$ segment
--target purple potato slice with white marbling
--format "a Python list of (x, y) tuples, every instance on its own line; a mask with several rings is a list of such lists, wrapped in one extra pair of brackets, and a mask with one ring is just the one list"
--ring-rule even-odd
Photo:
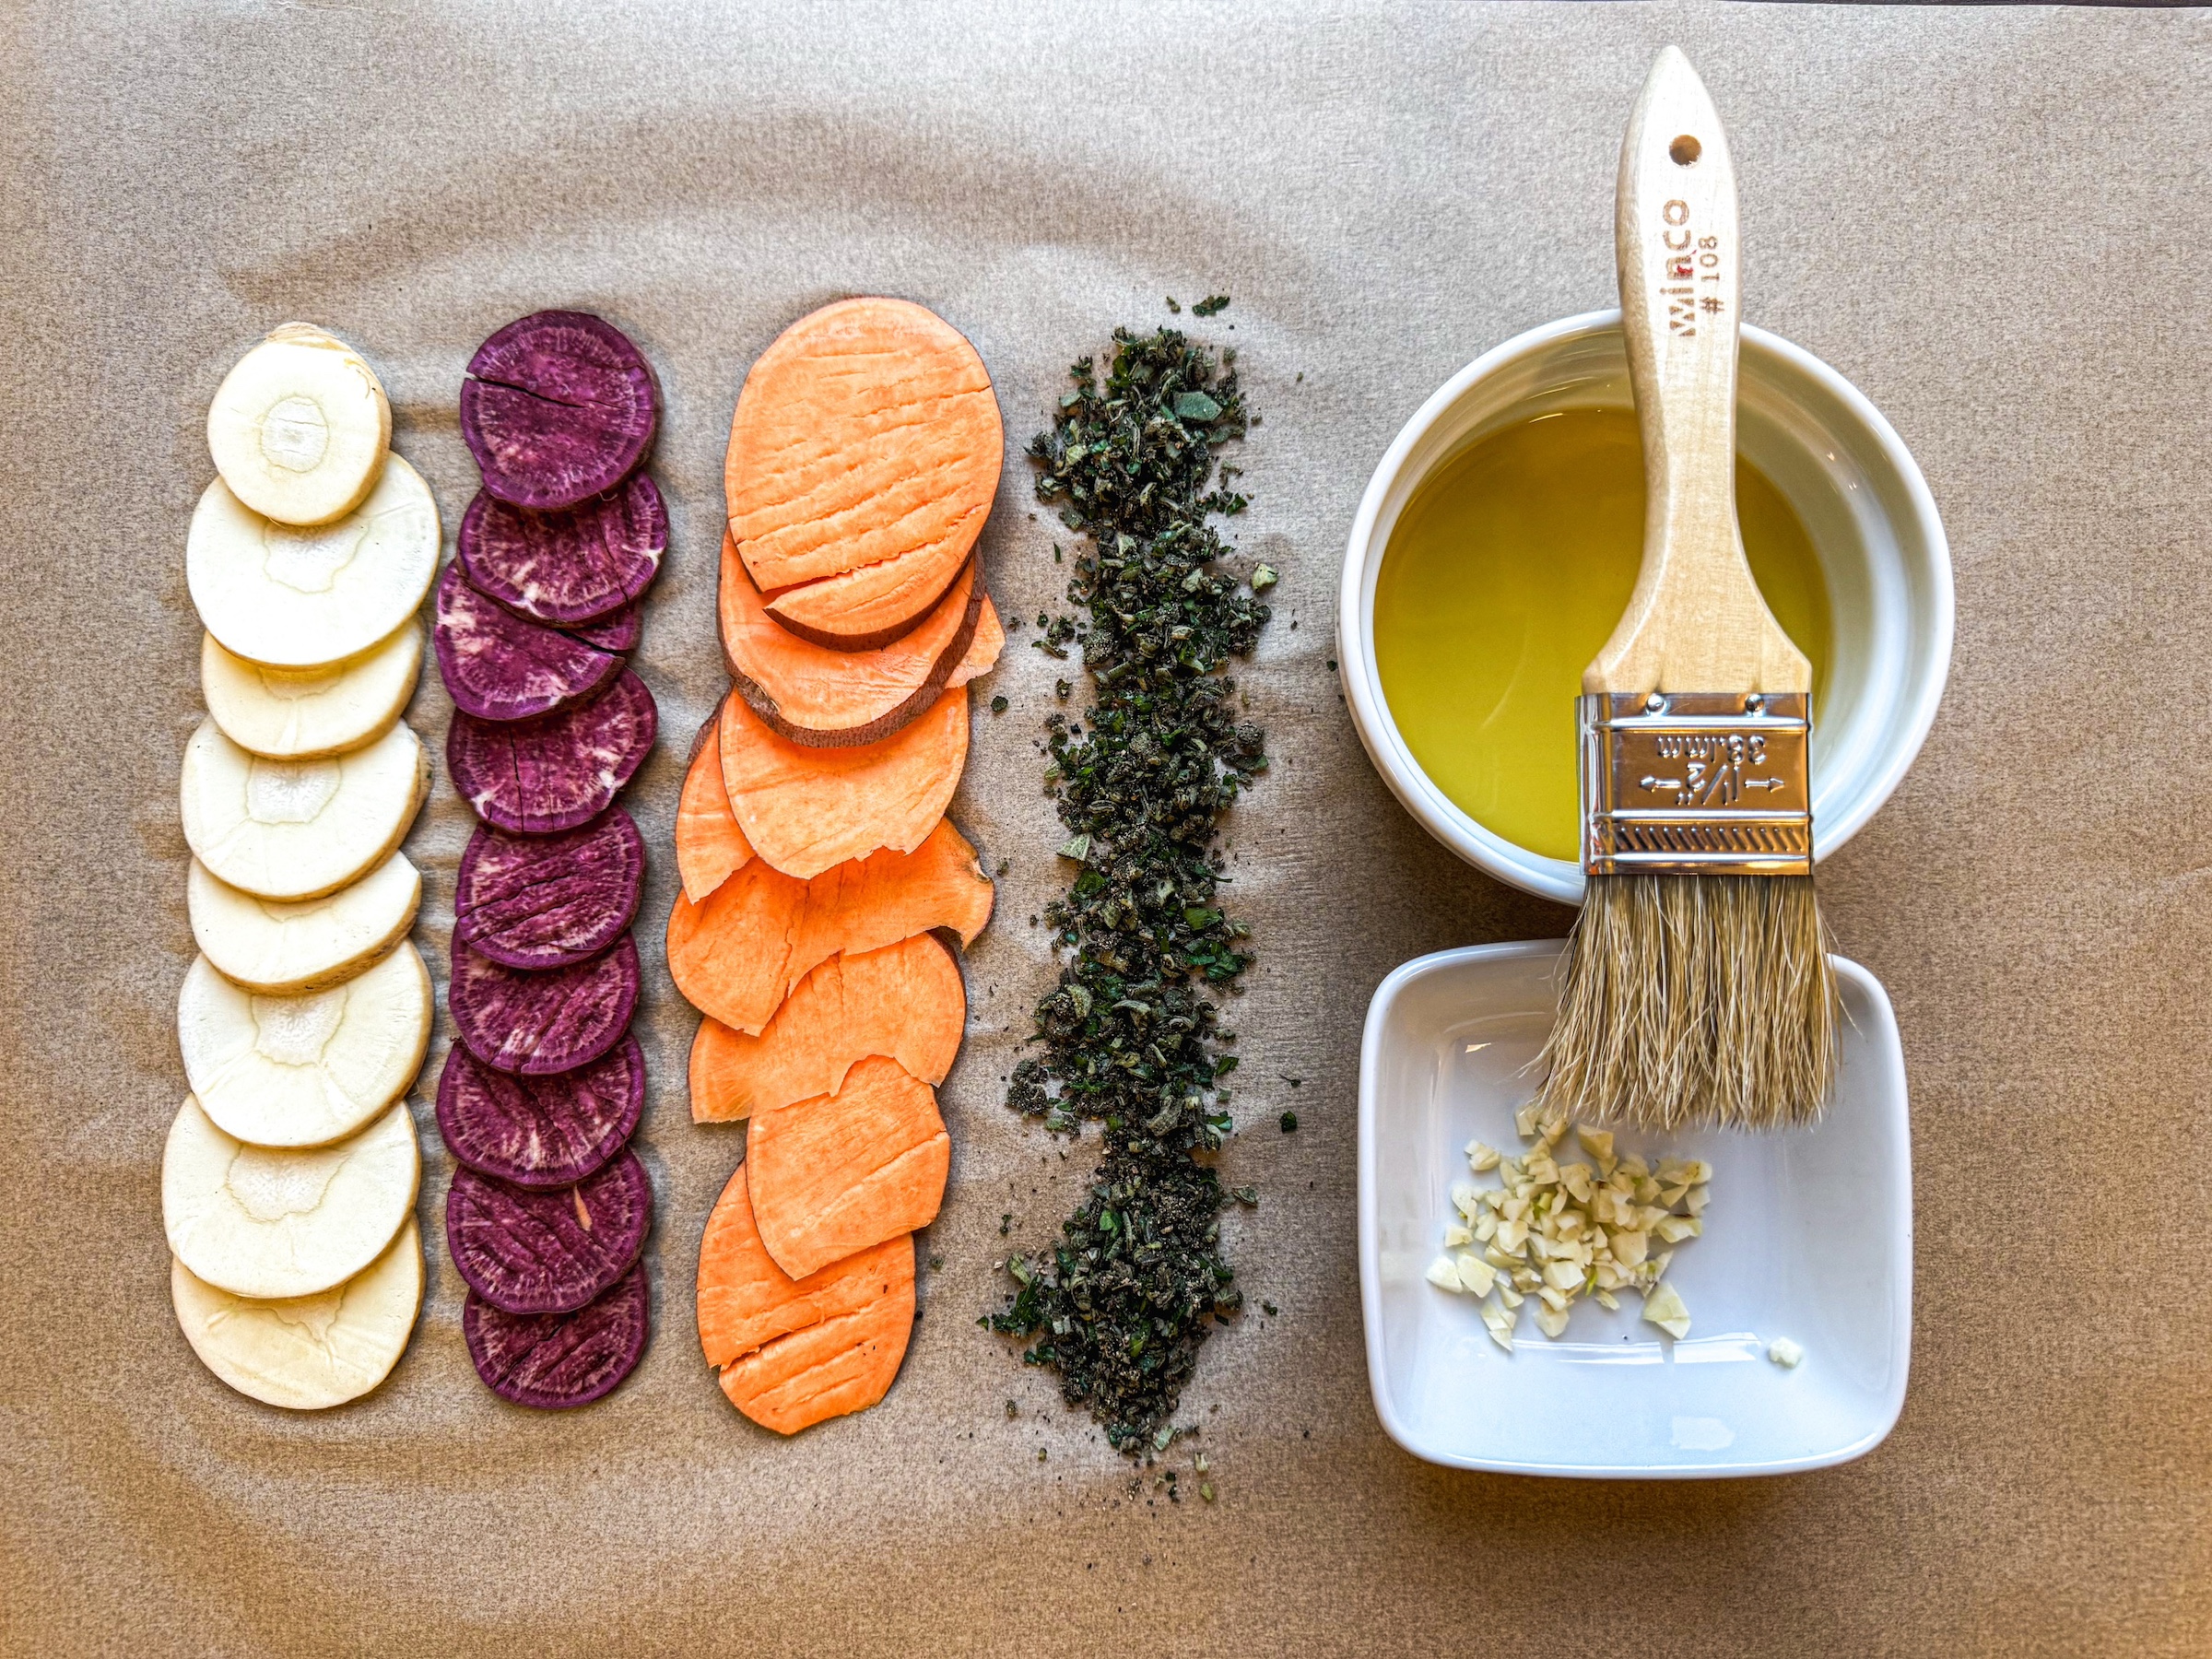
[(545, 835), (573, 829), (599, 816), (646, 759), (657, 733), (657, 709), (649, 690), (633, 671), (625, 671), (599, 696), (529, 721), (486, 721), (461, 712), (453, 715), (446, 745), (450, 774), (457, 790), (484, 821), (516, 834)]
[(470, 1169), (520, 1187), (539, 1190), (571, 1185), (598, 1171), (621, 1151), (640, 1122), (644, 1095), (644, 1062), (636, 1039), (627, 1037), (600, 1059), (566, 1073), (540, 1078), (525, 1078), (487, 1066), (459, 1042), (451, 1047), (440, 1082), (435, 1107), (441, 1135), (451, 1156)]
[(465, 1300), (463, 1316), (464, 1337), (480, 1379), (497, 1394), (514, 1405), (541, 1409), (564, 1409), (590, 1404), (610, 1393), (634, 1370), (648, 1344), (650, 1300), (645, 1271), (641, 1263), (610, 1288), (579, 1311), (563, 1314), (517, 1315), (503, 1312), (472, 1292)]
[(562, 630), (606, 652), (626, 654), (635, 650), (641, 636), (641, 601), (633, 603), (601, 618), (586, 623), (564, 625)]
[(637, 1261), (651, 1222), (653, 1191), (635, 1153), (624, 1152), (584, 1181), (563, 1188), (534, 1191), (508, 1185), (465, 1167), (456, 1171), (446, 1202), (446, 1241), (456, 1270), (473, 1292), (509, 1313), (563, 1313), (582, 1307), (613, 1284)]
[(526, 618), (562, 628), (599, 620), (634, 604), (654, 579), (669, 541), (669, 521), (665, 504), (651, 477), (639, 472), (617, 491), (562, 512), (532, 512), (479, 491), (465, 511), (456, 536), (457, 557), (472, 586)]
[(657, 426), (657, 388), (650, 367), (629, 338), (601, 318), (580, 312), (545, 311), (517, 320), (489, 336), (471, 358), (458, 404), (462, 434), (492, 496), (514, 505), (540, 512), (564, 509), (612, 489), (636, 470), (651, 447)]
[(554, 835), (518, 835), (480, 824), (466, 846), (459, 866), (453, 902), (455, 938), (504, 967), (536, 971), (568, 966), (592, 959), (613, 944), (630, 924), (640, 901), (646, 862), (644, 840), (627, 812), (616, 806), (587, 825)]
[(433, 636), (440, 674), (457, 709), (480, 719), (502, 723), (541, 716), (593, 696), (625, 667), (625, 658), (571, 633), (525, 619), (477, 592), (465, 580), (458, 560), (448, 565), (437, 586)]
[(599, 1058), (623, 1038), (638, 998), (641, 976), (635, 942), (627, 935), (613, 948), (587, 962), (540, 971), (515, 971), (454, 942), (447, 1002), (456, 1032), (474, 1055), (495, 1069), (537, 1077), (570, 1071)]

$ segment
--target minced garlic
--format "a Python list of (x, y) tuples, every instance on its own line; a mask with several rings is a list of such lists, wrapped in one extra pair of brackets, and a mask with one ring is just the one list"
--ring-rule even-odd
[[(1570, 1124), (1563, 1113), (1542, 1115), (1533, 1102), (1516, 1113), (1515, 1129), (1533, 1145), (1516, 1159), (1475, 1140), (1465, 1150), (1473, 1173), (1498, 1172), (1501, 1185), (1490, 1189), (1455, 1182), (1451, 1194), (1457, 1218), (1445, 1226), (1444, 1250), (1428, 1268), (1427, 1278), (1440, 1288), (1486, 1298), (1481, 1317), (1493, 1340), (1511, 1352), (1521, 1305), (1534, 1300), (1537, 1326), (1551, 1339), (1564, 1335), (1572, 1303), (1585, 1293), (1609, 1310), (1619, 1306), (1614, 1292), (1632, 1288), (1643, 1296), (1642, 1318), (1680, 1340), (1690, 1329), (1689, 1312), (1675, 1287), (1662, 1281), (1676, 1245), (1700, 1234), (1713, 1170), (1702, 1160), (1663, 1159), (1654, 1167), (1639, 1155), (1616, 1156), (1612, 1133)], [(1556, 1157), (1571, 1131), (1580, 1157), (1563, 1164)]]

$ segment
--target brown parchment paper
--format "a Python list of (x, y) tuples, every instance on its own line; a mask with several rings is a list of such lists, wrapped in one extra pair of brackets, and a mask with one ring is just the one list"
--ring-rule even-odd
[[(2204, 14), (1728, 6), (233, 4), (17, 6), (0, 22), (0, 566), (8, 655), (0, 967), (0, 1648), (8, 1653), (2186, 1653), (2212, 1651), (2212, 1371), (2206, 1342), (2208, 759), (2203, 618), (2212, 399), (2212, 29)], [(1360, 1016), (1378, 979), (1419, 951), (1563, 931), (1569, 917), (1455, 864), (1390, 802), (1355, 741), (1329, 668), (1341, 545), (1370, 469), (1399, 425), (1450, 371), (1523, 327), (1609, 301), (1613, 158), (1629, 99), (1665, 41), (1688, 48), (1729, 120), (1743, 179), (1751, 314), (1854, 379), (1913, 446), (1948, 522), (1959, 583), (1958, 651), (1945, 713), (1896, 800), (1824, 872), (1836, 930), (1896, 999), (1912, 1078), (1919, 1268), (1912, 1390), (1894, 1436), (1856, 1465), (1772, 1481), (1637, 1486), (1482, 1478), (1423, 1466), (1387, 1442), (1369, 1405), (1355, 1281), (1354, 1090)], [(660, 963), (676, 870), (667, 842), (687, 737), (723, 686), (712, 626), (722, 444), (743, 370), (784, 324), (830, 297), (880, 289), (930, 303), (975, 340), (1007, 413), (1008, 470), (983, 549), (1001, 606), (1033, 618), (1063, 582), (1018, 456), (1075, 355), (1214, 290), (1235, 300), (1206, 335), (1238, 344), (1257, 408), (1241, 547), (1281, 569), (1277, 621), (1246, 680), (1279, 759), (1232, 826), (1259, 964), (1234, 1011), (1248, 1061), (1230, 1170), (1265, 1198), (1226, 1222), (1254, 1312), (1210, 1345), (1188, 1400), (1220, 1498), (1173, 1505), (973, 1320), (1000, 1298), (999, 1257), (1048, 1238), (1088, 1170), (998, 1103), (1048, 961), (1027, 922), (1061, 876), (1032, 739), (1062, 668), (1017, 638), (976, 697), (973, 757), (954, 815), (1005, 873), (995, 924), (968, 958), (973, 1034), (943, 1098), (958, 1150), (912, 1350), (881, 1408), (782, 1443), (735, 1417), (700, 1362), (690, 1309), (699, 1230), (742, 1141), (688, 1122), (682, 1063), (694, 1022)], [(628, 798), (656, 852), (642, 916), (655, 1342), (633, 1380), (597, 1408), (555, 1417), (504, 1408), (472, 1376), (439, 1225), (448, 1172), (429, 1106), (445, 1027), (417, 1093), (430, 1292), (412, 1348), (383, 1390), (352, 1409), (296, 1418), (235, 1397), (195, 1363), (170, 1315), (157, 1182), (163, 1133), (183, 1090), (171, 1010), (191, 952), (176, 795), (180, 749), (201, 712), (182, 552), (210, 392), (246, 344), (293, 317), (327, 324), (371, 357), (451, 531), (474, 485), (453, 413), (463, 362), (493, 326), (547, 304), (597, 309), (640, 340), (666, 390), (657, 474), (676, 524), (637, 664), (661, 702), (664, 738)], [(454, 863), (468, 824), (443, 775), (406, 847), (429, 878), (419, 939), (442, 981)], [(441, 741), (449, 706), (429, 675), (409, 718)]]

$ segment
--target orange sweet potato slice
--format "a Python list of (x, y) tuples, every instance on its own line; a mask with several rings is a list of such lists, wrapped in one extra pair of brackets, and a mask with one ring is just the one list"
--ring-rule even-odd
[(752, 1211), (747, 1175), (742, 1166), (728, 1182), (710, 1216), (701, 1241), (696, 1306), (702, 1351), (709, 1364), (722, 1367), (797, 1330), (856, 1312), (896, 1290), (902, 1278), (911, 1288), (913, 1256), (911, 1238), (901, 1236), (835, 1262), (803, 1279), (794, 1279), (775, 1265), (760, 1240)]
[(666, 929), (666, 956), (677, 986), (694, 1006), (728, 1027), (758, 1036), (791, 990), (811, 969), (839, 953), (871, 951), (941, 926), (952, 928), (966, 945), (979, 933), (990, 915), (994, 891), (971, 846), (948, 822), (941, 821), (912, 854), (882, 852), (833, 867), (809, 882), (788, 877), (758, 858), (738, 869), (702, 902), (677, 896)]
[(852, 1065), (871, 1054), (888, 1055), (911, 1074), (932, 1085), (941, 1084), (958, 1054), (967, 1008), (959, 969), (950, 951), (931, 935), (924, 934), (878, 949), (834, 957), (814, 968), (796, 985), (759, 1036), (747, 1035), (712, 1018), (702, 1021), (692, 1046), (688, 1073), (694, 1122), (728, 1122), (839, 1090)]
[(767, 598), (769, 611), (782, 626), (801, 639), (839, 651), (860, 652), (896, 641), (920, 624), (956, 574), (959, 563), (948, 547), (944, 552), (910, 555), (780, 592)]
[(986, 601), (973, 558), (918, 627), (893, 643), (865, 652), (840, 652), (802, 639), (773, 620), (725, 533), (719, 606), (724, 652), (736, 691), (771, 731), (789, 741), (807, 747), (845, 747), (870, 743), (891, 735), (935, 704), (956, 670), (966, 665)]
[(855, 651), (887, 644), (920, 622), (958, 574), (987, 516), (998, 482), (1005, 439), (988, 373), (968, 340), (919, 304), (888, 298), (858, 298), (826, 306), (794, 324), (753, 363), (737, 400), (724, 465), (729, 526), (741, 559), (778, 620), (818, 643)]
[(737, 1408), (756, 1423), (787, 1436), (832, 1418), (863, 1410), (880, 1401), (896, 1377), (912, 1334), (915, 1310), (909, 1241), (910, 1265), (902, 1285), (856, 1312), (823, 1321), (779, 1339), (725, 1367), (720, 1375), (724, 1393)]
[(723, 776), (716, 732), (718, 714), (703, 725), (679, 797), (675, 836), (678, 868), (685, 895), (695, 903), (704, 900), (753, 857), (753, 851), (731, 811)]
[(745, 1165), (756, 1222), (768, 1253), (795, 1278), (894, 1237), (926, 1226), (938, 1213), (948, 1172), (950, 1144), (931, 1088), (887, 1056), (872, 1055), (853, 1065), (838, 1092), (756, 1113), (749, 1127)]
[(885, 738), (851, 747), (815, 747), (795, 744), (767, 728), (741, 696), (724, 699), (717, 736), (725, 786), (734, 815), (756, 855), (781, 872), (805, 879), (886, 847), (912, 853), (941, 818), (959, 782), (968, 747), (969, 715), (965, 695), (940, 698), (927, 712)]
[(752, 1214), (747, 1171), (740, 1166), (712, 1209), (701, 1241), (696, 1307), (702, 1353), (709, 1363), (721, 1369), (721, 1385), (735, 1406), (760, 1424), (786, 1435), (834, 1416), (865, 1408), (881, 1399), (900, 1367), (915, 1312), (912, 1236), (896, 1237), (796, 1280), (782, 1272), (765, 1251)]

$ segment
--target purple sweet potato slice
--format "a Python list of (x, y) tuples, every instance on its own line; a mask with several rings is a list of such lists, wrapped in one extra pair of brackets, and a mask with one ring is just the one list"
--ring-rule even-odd
[(625, 658), (570, 633), (524, 618), (472, 589), (457, 559), (448, 565), (438, 584), (433, 638), (440, 673), (456, 708), (479, 719), (504, 722), (538, 717), (590, 697), (623, 670)]
[(492, 496), (533, 511), (559, 511), (610, 490), (635, 471), (650, 448), (657, 427), (657, 390), (650, 366), (627, 336), (599, 317), (578, 312), (545, 311), (519, 319), (487, 338), (469, 362), (459, 402), (461, 431)]
[(644, 1351), (649, 1338), (649, 1295), (644, 1266), (640, 1263), (605, 1293), (576, 1312), (561, 1314), (516, 1315), (501, 1311), (473, 1292), (465, 1298), (463, 1317), (464, 1338), (480, 1378), (496, 1394), (515, 1405), (542, 1409), (561, 1409), (587, 1405), (608, 1394), (632, 1371)]
[(605, 1055), (623, 1036), (635, 1006), (641, 981), (635, 942), (627, 935), (612, 950), (583, 963), (536, 972), (512, 970), (454, 941), (447, 1003), (457, 1034), (472, 1053), (492, 1068), (528, 1077), (543, 1077), (573, 1070)]
[(643, 838), (626, 811), (616, 806), (586, 826), (549, 836), (517, 835), (479, 824), (467, 845), (459, 866), (453, 902), (455, 937), (481, 955), (509, 968), (538, 971), (580, 963), (608, 948), (629, 924), (638, 908), (646, 862)]
[(569, 1312), (582, 1307), (618, 1280), (639, 1259), (653, 1213), (651, 1183), (634, 1153), (625, 1152), (582, 1182), (555, 1190), (535, 1191), (507, 1185), (464, 1167), (456, 1171), (446, 1202), (446, 1230), (449, 1252), (457, 1272), (477, 1295), (507, 1313)]
[(548, 835), (582, 826), (606, 809), (648, 756), (657, 732), (657, 709), (650, 692), (634, 672), (625, 671), (600, 696), (529, 721), (494, 722), (456, 712), (446, 740), (449, 771), (457, 789), (480, 818), (499, 829), (524, 835)]
[(669, 540), (669, 520), (665, 502), (650, 476), (639, 472), (616, 492), (564, 512), (533, 513), (480, 490), (465, 512), (457, 534), (457, 556), (472, 585), (525, 617), (559, 627), (597, 620), (634, 603), (654, 579)]
[(635, 650), (641, 636), (641, 603), (635, 602), (606, 617), (587, 623), (563, 625), (563, 630), (606, 652), (626, 654)]
[(437, 1119), (446, 1149), (463, 1165), (521, 1188), (542, 1189), (571, 1185), (599, 1171), (621, 1150), (640, 1122), (644, 1094), (644, 1062), (635, 1038), (627, 1038), (602, 1058), (576, 1070), (543, 1078), (524, 1078), (489, 1068), (458, 1042), (450, 1049), (437, 1093)]

